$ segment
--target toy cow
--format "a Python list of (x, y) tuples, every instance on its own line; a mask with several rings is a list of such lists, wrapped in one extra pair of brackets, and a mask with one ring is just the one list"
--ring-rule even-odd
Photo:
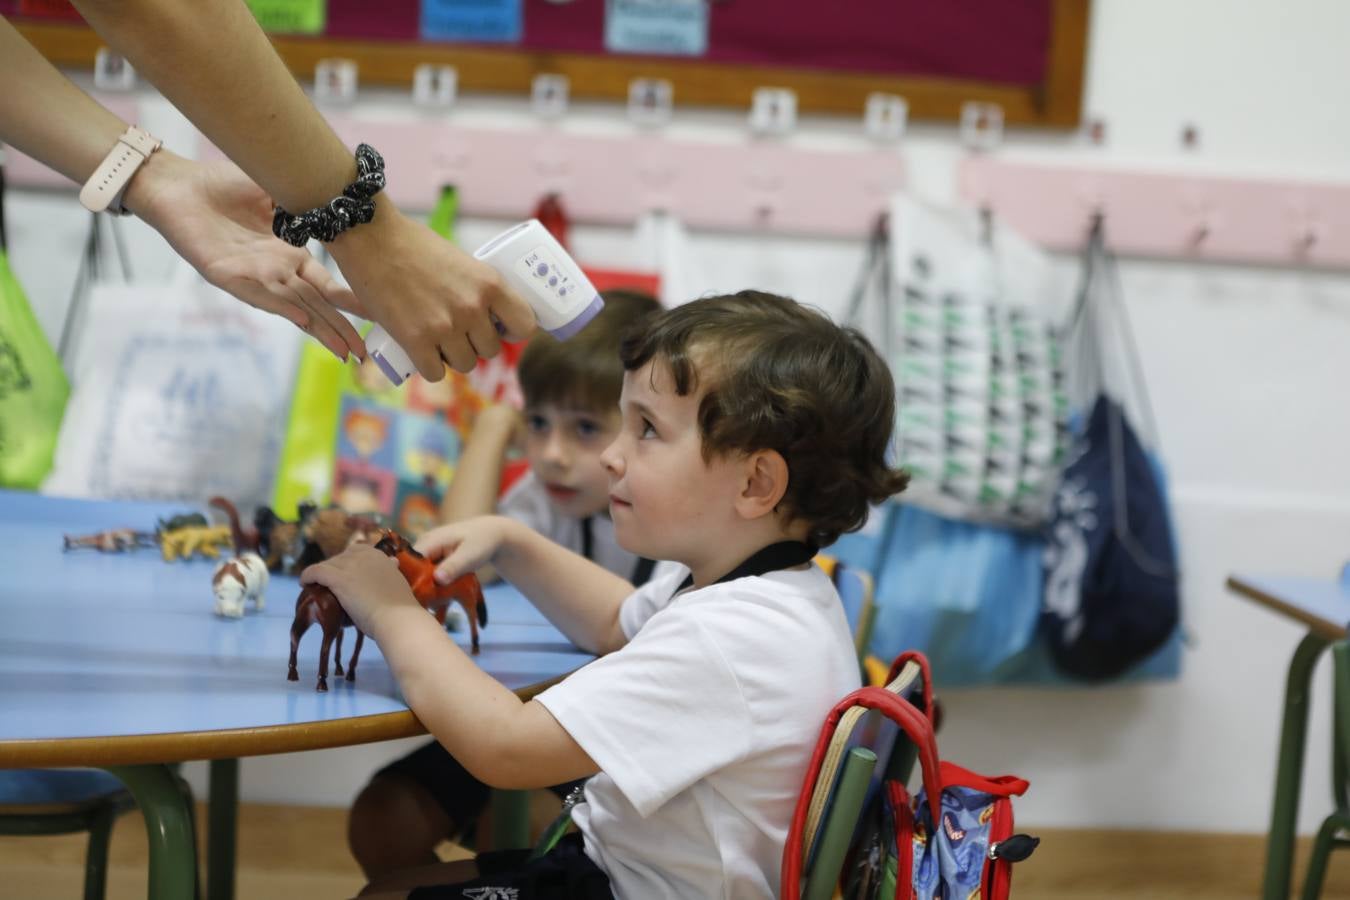
[(212, 582), (215, 604), (214, 610), (217, 615), (237, 619), (243, 616), (247, 602), (252, 601), (254, 611), (261, 612), (265, 605), (265, 591), (270, 577), (265, 563), (257, 553), (246, 552), (235, 558), (221, 562), (216, 568)]

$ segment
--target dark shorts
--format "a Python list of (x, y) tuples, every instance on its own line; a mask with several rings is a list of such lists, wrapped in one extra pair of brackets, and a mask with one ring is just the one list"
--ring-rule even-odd
[(461, 900), (465, 897), (508, 898), (515, 900), (614, 900), (608, 877), (585, 853), (581, 834), (569, 834), (550, 853), (532, 862), (528, 861), (529, 850), (510, 850), (480, 854), (476, 859), (480, 874), (478, 878), (453, 884), (419, 887), (408, 894), (408, 900)]
[[(427, 790), (454, 823), (458, 831), (462, 831), (476, 821), (488, 804), (491, 789), (469, 773), (437, 741), (432, 741), (381, 769), (377, 774), (396, 774), (409, 778)], [(560, 797), (565, 797), (575, 785), (583, 782), (577, 781), (548, 788)]]

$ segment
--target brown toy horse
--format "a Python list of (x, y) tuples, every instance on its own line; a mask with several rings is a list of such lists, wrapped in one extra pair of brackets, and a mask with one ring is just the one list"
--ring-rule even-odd
[[(412, 548), (403, 536), (394, 531), (386, 531), (375, 547), (395, 559), (419, 602), (432, 613), (442, 626), (450, 601), (458, 601), (469, 614), (473, 653), (479, 653), (478, 626), (487, 626), (487, 610), (480, 583), (475, 575), (469, 573), (444, 586), (434, 581), (435, 564)], [(354, 624), (330, 589), (318, 583), (311, 583), (303, 587), (297, 599), (295, 616), (291, 628), (291, 644), (287, 680), (298, 681), (297, 656), (300, 639), (312, 624), (319, 624), (323, 633), (316, 691), (327, 691), (328, 652), (332, 646), (334, 675), (343, 676), (344, 672), (340, 661), (343, 629)], [(345, 674), (347, 681), (354, 681), (358, 659), (364, 640), (364, 633), (358, 628), (356, 643)]]
[(488, 625), (487, 607), (479, 580), (473, 573), (466, 573), (448, 584), (440, 584), (434, 579), (436, 564), (413, 548), (402, 534), (387, 530), (375, 547), (396, 559), (400, 569), (418, 601), (436, 616), (437, 622), (443, 625), (450, 602), (459, 602), (468, 615), (471, 632), (471, 647), (474, 654), (479, 652), (478, 628)]
[[(328, 690), (327, 679), (329, 649), (336, 639), (333, 658), (335, 676), (343, 676), (344, 672), (340, 661), (343, 628), (354, 624), (330, 589), (318, 582), (304, 585), (297, 599), (295, 616), (291, 628), (291, 644), (287, 680), (298, 681), (297, 654), (300, 639), (311, 624), (319, 624), (323, 633), (316, 690), (322, 692)], [(364, 633), (358, 628), (356, 642), (345, 676), (348, 681), (354, 681), (358, 659), (364, 642)]]

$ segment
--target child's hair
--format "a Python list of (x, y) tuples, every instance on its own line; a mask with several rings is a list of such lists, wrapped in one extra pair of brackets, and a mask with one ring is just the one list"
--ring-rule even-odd
[(623, 368), (617, 354), (624, 334), (661, 310), (659, 302), (649, 294), (637, 290), (612, 289), (601, 292), (605, 305), (601, 312), (577, 334), (567, 341), (559, 341), (542, 330), (530, 340), (519, 360), (517, 372), (526, 406), (552, 403), (586, 411), (607, 413), (616, 410), (622, 386)]
[(680, 396), (702, 389), (698, 415), (704, 457), (770, 449), (784, 456), (790, 479), (779, 509), (789, 518), (808, 522), (811, 539), (819, 548), (833, 543), (841, 533), (856, 530), (865, 522), (869, 506), (905, 489), (909, 474), (888, 465), (887, 456), (895, 414), (894, 384), (889, 369), (865, 337), (855, 329), (838, 327), (824, 314), (783, 297), (755, 290), (697, 300), (663, 313), (622, 343), (623, 368), (633, 372), (657, 357), (667, 366)]

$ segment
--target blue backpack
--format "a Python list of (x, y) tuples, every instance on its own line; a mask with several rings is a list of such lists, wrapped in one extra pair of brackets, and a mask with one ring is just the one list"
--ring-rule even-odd
[(1058, 490), (1048, 536), (1044, 615), (1053, 659), (1065, 673), (1096, 681), (1117, 676), (1161, 648), (1178, 625), (1180, 601), (1178, 579), (1165, 499), (1151, 463), (1118, 404), (1105, 395), (1099, 396)]
[[(1053, 660), (1064, 673), (1093, 681), (1115, 677), (1161, 648), (1178, 625), (1180, 612), (1179, 578), (1161, 471), (1147, 453), (1120, 404), (1104, 389), (1105, 377), (1100, 341), (1103, 332), (1098, 315), (1112, 311), (1117, 320), (1110, 332), (1125, 340), (1122, 348), (1150, 426), (1152, 417), (1122, 301), (1114, 263), (1106, 249), (1100, 219), (1094, 226), (1086, 251), (1085, 274), (1077, 311), (1084, 374), (1096, 374), (1099, 388), (1085, 427), (1071, 450), (1048, 524), (1043, 619)], [(1093, 287), (1096, 273), (1105, 273), (1110, 279), (1110, 301)]]

